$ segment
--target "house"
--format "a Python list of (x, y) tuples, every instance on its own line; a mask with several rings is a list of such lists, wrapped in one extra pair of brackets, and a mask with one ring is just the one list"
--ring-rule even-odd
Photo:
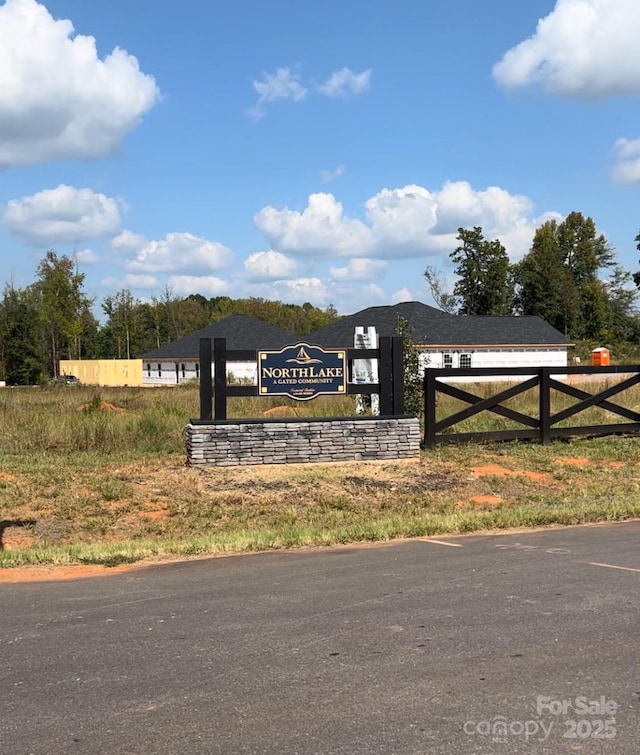
[(309, 342), (328, 348), (353, 346), (355, 327), (375, 327), (378, 336), (397, 336), (399, 321), (404, 320), (407, 324), (411, 341), (420, 350), (421, 367), (442, 368), (556, 366), (567, 366), (567, 349), (571, 344), (568, 338), (537, 316), (467, 316), (453, 315), (416, 301), (389, 306), (371, 307), (344, 318), (305, 337)]
[[(147, 353), (142, 358), (142, 385), (174, 385), (190, 380), (199, 378), (200, 371), (199, 358), (200, 338), (226, 338), (227, 350), (278, 350), (299, 340), (299, 337), (285, 330), (248, 315), (232, 315), (209, 325), (184, 337)], [(246, 381), (255, 382), (257, 378), (257, 367), (255, 362), (227, 362), (227, 373), (229, 381)]]
[[(399, 321), (407, 322), (410, 338), (420, 351), (421, 367), (489, 367), (566, 366), (569, 339), (539, 317), (531, 316), (458, 316), (450, 314), (416, 301), (391, 306), (370, 307), (305, 336), (299, 336), (249, 315), (233, 315), (145, 354), (141, 360), (107, 360), (88, 362), (60, 362), (61, 374), (76, 374), (82, 382), (103, 385), (174, 385), (200, 377), (199, 352), (201, 338), (226, 338), (228, 350), (276, 350), (301, 342), (328, 348), (353, 347), (356, 328), (374, 328), (378, 336), (397, 336)], [(257, 382), (256, 362), (229, 362), (227, 368), (230, 381)]]

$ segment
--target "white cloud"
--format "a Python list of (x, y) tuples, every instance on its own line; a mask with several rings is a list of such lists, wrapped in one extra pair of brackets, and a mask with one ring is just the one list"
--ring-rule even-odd
[(177, 276), (171, 276), (168, 280), (168, 285), (174, 295), (184, 297), (198, 293), (202, 295), (211, 297), (219, 295), (227, 291), (229, 287), (227, 282), (215, 276), (201, 276), (179, 275)]
[(337, 281), (370, 281), (383, 275), (387, 266), (387, 262), (382, 260), (376, 260), (364, 258), (357, 258), (350, 261), (346, 267), (337, 268), (330, 268), (330, 276)]
[(127, 270), (135, 271), (157, 273), (188, 270), (192, 273), (204, 273), (218, 270), (227, 266), (231, 261), (232, 256), (230, 250), (222, 244), (197, 237), (189, 233), (169, 233), (164, 240), (149, 241), (139, 250), (134, 259), (126, 263)]
[(138, 252), (148, 243), (146, 237), (128, 230), (123, 230), (119, 235), (112, 239), (111, 245), (114, 250), (124, 252), (122, 253), (133, 252)]
[(310, 195), (307, 208), (300, 212), (286, 208), (280, 209), (268, 206), (259, 211), (254, 218), (256, 226), (270, 242), (271, 247), (287, 254), (331, 257), (365, 255), (370, 248), (371, 230), (361, 221), (344, 217), (342, 206), (331, 193), (317, 193)]
[(362, 293), (366, 298), (367, 301), (373, 301), (382, 302), (385, 300), (385, 296), (384, 292), (380, 287), (373, 283), (372, 283), (362, 289)]
[(640, 183), (640, 139), (631, 140), (624, 138), (620, 138), (614, 146), (614, 152), (617, 161), (613, 169), (613, 177), (615, 182), (621, 184), (636, 184)]
[(539, 20), (535, 34), (509, 50), (493, 68), (494, 79), (505, 88), (514, 88), (540, 82), (551, 92), (581, 97), (634, 94), (640, 93), (640, 54), (638, 44), (640, 33), (640, 4), (635, 0), (558, 0), (554, 9), (548, 16)]
[(328, 279), (324, 280), (316, 277), (300, 277), (292, 279), (267, 282), (250, 282), (235, 280), (227, 293), (232, 296), (253, 296), (299, 304), (309, 302), (316, 306), (324, 308), (331, 304), (337, 307), (340, 313), (350, 313), (377, 304), (383, 304), (387, 301), (384, 292), (375, 282), (360, 286), (357, 282)]
[(42, 163), (57, 159), (94, 158), (112, 152), (159, 99), (159, 90), (153, 78), (141, 72), (135, 57), (118, 48), (104, 59), (98, 57), (94, 37), (73, 34), (73, 24), (67, 20), (54, 20), (45, 6), (33, 0), (7, 0), (0, 8), (0, 169), (11, 166)]
[(411, 301), (415, 301), (418, 297), (414, 296), (411, 291), (407, 288), (403, 288), (393, 293), (391, 299), (393, 304), (396, 304)]
[(357, 258), (404, 259), (449, 253), (457, 246), (456, 236), (458, 227), (482, 226), (486, 238), (500, 238), (512, 257), (519, 257), (529, 248), (535, 229), (547, 219), (561, 217), (555, 212), (532, 217), (533, 206), (531, 200), (521, 195), (513, 195), (498, 186), (478, 191), (466, 182), (447, 183), (437, 192), (412, 184), (399, 189), (384, 189), (365, 202), (366, 222), (346, 215), (340, 202), (330, 193), (311, 194), (306, 209), (300, 211), (268, 206), (259, 211), (254, 218), (255, 225), (265, 236), (272, 248), (285, 254), (316, 259), (348, 257)]
[(333, 301), (330, 286), (320, 278), (312, 277), (300, 277), (284, 280), (265, 282), (243, 283), (241, 288), (235, 288), (236, 296), (254, 296), (291, 303), (303, 304), (305, 302), (309, 302), (316, 306), (324, 307)]
[(335, 71), (319, 88), (319, 92), (329, 97), (345, 97), (358, 95), (368, 90), (370, 86), (371, 72), (371, 68), (361, 73), (355, 73), (346, 67), (338, 71)]
[(51, 246), (61, 243), (79, 243), (90, 239), (112, 237), (120, 231), (121, 222), (118, 200), (98, 194), (87, 188), (79, 189), (61, 184), (55, 189), (45, 190), (31, 196), (9, 201), (2, 213), (2, 222), (12, 234), (36, 246)]
[(321, 306), (328, 303), (329, 290), (325, 283), (319, 278), (298, 278), (296, 279), (277, 281), (274, 285), (275, 289), (278, 294), (277, 298), (286, 301), (291, 301), (303, 303), (306, 302)]
[(325, 170), (320, 172), (321, 179), (325, 184), (345, 175), (346, 171), (345, 166), (339, 163), (335, 170), (329, 171)]
[(388, 303), (385, 294), (381, 287), (374, 283), (369, 283), (365, 285), (358, 285), (357, 282), (341, 281), (329, 282), (329, 293), (327, 301), (335, 305), (340, 313), (347, 314), (355, 312), (368, 307)]
[(251, 255), (244, 261), (244, 266), (248, 279), (254, 281), (259, 281), (276, 280), (294, 277), (296, 269), (295, 262), (279, 252), (270, 251), (258, 252)]
[(74, 254), (79, 264), (91, 265), (96, 264), (100, 261), (99, 255), (94, 251), (90, 249), (84, 249)]
[(291, 99), (295, 102), (299, 102), (306, 97), (309, 89), (300, 83), (299, 76), (291, 72), (290, 68), (278, 68), (275, 74), (263, 72), (261, 81), (253, 81), (253, 87), (258, 95), (257, 103), (249, 112), (255, 119), (264, 116), (263, 106), (276, 100), (285, 99)]
[(129, 274), (121, 278), (110, 277), (101, 280), (101, 286), (108, 291), (112, 291), (124, 289), (133, 289), (158, 290), (161, 285), (160, 281), (153, 275)]
[(424, 188), (416, 185), (409, 185), (403, 188), (391, 190), (385, 188), (365, 203), (367, 214), (372, 226), (373, 248), (376, 256), (386, 257), (409, 256), (421, 256), (424, 252), (428, 234), (436, 226), (438, 205), (436, 195)]

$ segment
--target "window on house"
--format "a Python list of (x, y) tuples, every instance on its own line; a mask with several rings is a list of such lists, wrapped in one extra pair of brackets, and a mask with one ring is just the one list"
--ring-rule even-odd
[(149, 363), (148, 362), (146, 366), (147, 368), (147, 376), (150, 377), (151, 377), (151, 364)]
[(450, 353), (447, 353), (443, 354), (443, 364), (444, 368), (452, 368), (453, 366), (453, 355)]
[(199, 375), (200, 367), (199, 363), (196, 363), (195, 366), (196, 378), (199, 379)]
[(183, 363), (181, 363), (181, 368), (182, 378), (185, 378), (186, 376), (186, 371), (185, 364)]
[(158, 363), (157, 365), (158, 377), (161, 377), (162, 375), (162, 367), (161, 363)]
[(471, 354), (467, 353), (464, 353), (459, 355), (459, 364), (460, 368), (466, 369), (470, 369), (472, 360), (471, 358)]

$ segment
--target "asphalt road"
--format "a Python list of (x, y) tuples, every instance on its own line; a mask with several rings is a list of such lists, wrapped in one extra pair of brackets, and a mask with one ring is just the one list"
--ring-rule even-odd
[(627, 755), (640, 753), (640, 522), (512, 534), (404, 542), (393, 545), (220, 558), (159, 566), (98, 578), (59, 582), (0, 585), (0, 753), (271, 753), (275, 754), (524, 753), (612, 753)]

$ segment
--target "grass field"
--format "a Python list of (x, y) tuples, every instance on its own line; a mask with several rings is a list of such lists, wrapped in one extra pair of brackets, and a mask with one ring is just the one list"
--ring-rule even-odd
[[(640, 516), (640, 437), (615, 437), (557, 443), (545, 448), (534, 444), (442, 446), (414, 461), (234, 468), (197, 470), (185, 466), (183, 427), (198, 411), (198, 388), (191, 386), (172, 389), (93, 389), (88, 386), (0, 390), (0, 566), (80, 563), (113, 565), (146, 559), (378, 540), (503, 528), (618, 520)], [(354, 413), (350, 397), (319, 399), (294, 408), (302, 413), (322, 416)], [(257, 416), (275, 406), (272, 399), (238, 399), (230, 402), (229, 416)], [(494, 421), (481, 417), (469, 421), (474, 430)], [(440, 402), (438, 413), (451, 413), (456, 403)], [(639, 395), (630, 390), (623, 403), (632, 407)]]

